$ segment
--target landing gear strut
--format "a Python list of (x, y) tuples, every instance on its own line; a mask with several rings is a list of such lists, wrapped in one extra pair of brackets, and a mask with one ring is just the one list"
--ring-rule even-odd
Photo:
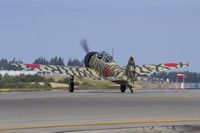
[(123, 94), (126, 90), (126, 86), (125, 85), (121, 85), (120, 89)]
[(72, 93), (74, 92), (74, 76), (72, 74), (70, 77), (69, 88), (69, 92)]
[(129, 88), (131, 93), (133, 93), (133, 90), (131, 86), (130, 88)]

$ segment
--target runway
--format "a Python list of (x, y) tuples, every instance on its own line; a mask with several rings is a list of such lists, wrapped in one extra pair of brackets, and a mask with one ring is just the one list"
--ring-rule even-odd
[(35, 131), (43, 133), (49, 132), (56, 133), (72, 132), (92, 130), (93, 132), (98, 129), (104, 130), (107, 129), (130, 128), (134, 127), (155, 126), (182, 125), (200, 125), (200, 90), (184, 90), (180, 91), (174, 90), (168, 90), (164, 91), (160, 90), (137, 90), (134, 94), (128, 93), (123, 94), (116, 91), (79, 91), (73, 94), (63, 91), (37, 92), (22, 92), (0, 93), (0, 131), (5, 133), (9, 132), (35, 132)]

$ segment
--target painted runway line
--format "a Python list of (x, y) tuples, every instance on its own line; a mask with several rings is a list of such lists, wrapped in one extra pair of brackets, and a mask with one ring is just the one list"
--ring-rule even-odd
[(121, 121), (116, 121), (94, 122), (77, 123), (73, 123), (59, 124), (54, 124), (38, 125), (30, 125), (24, 126), (22, 125), (10, 127), (1, 127), (0, 130), (1, 131), (15, 130), (26, 129), (32, 129), (47, 128), (51, 128), (68, 127), (76, 127), (91, 126), (112, 125), (120, 125), (137, 124), (154, 123), (160, 124), (169, 123), (181, 123), (188, 122), (186, 123), (191, 122), (200, 122), (200, 119), (180, 119), (178, 120), (137, 120)]

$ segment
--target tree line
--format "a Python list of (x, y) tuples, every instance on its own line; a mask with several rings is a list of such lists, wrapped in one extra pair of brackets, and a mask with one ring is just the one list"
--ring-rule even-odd
[(34, 64), (49, 65), (53, 65), (68, 66), (78, 66), (83, 67), (84, 65), (83, 61), (81, 61), (78, 59), (71, 59), (70, 57), (66, 65), (65, 64), (64, 59), (61, 57), (57, 57), (57, 56), (53, 58), (52, 58), (49, 60), (45, 59), (45, 57), (42, 57), (36, 58), (34, 62), (32, 63)]
[[(40, 57), (35, 59), (32, 63), (34, 64), (49, 65), (53, 65), (68, 66), (78, 66), (83, 67), (84, 65), (83, 61), (78, 60), (80, 59), (75, 59), (69, 58), (68, 62), (66, 63), (68, 64), (65, 64), (64, 59), (60, 57), (56, 57), (58, 56), (54, 57), (49, 60), (48, 60), (44, 57)], [(16, 60), (15, 58), (11, 60), (10, 60), (3, 58), (1, 59), (0, 60), (0, 70), (16, 70), (15, 66), (11, 65), (13, 64), (18, 63), (25, 63), (21, 60)]]
[(20, 60), (16, 60), (14, 57), (12, 60), (8, 60), (4, 58), (3, 58), (1, 59), (0, 60), (0, 70), (15, 70), (16, 68), (11, 64), (18, 63), (22, 63), (24, 62)]

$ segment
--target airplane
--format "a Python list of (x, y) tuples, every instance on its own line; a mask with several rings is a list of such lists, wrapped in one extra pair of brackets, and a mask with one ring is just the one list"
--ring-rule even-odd
[(89, 52), (88, 44), (86, 39), (81, 40), (81, 42), (83, 48), (86, 53), (84, 60), (84, 63), (85, 67), (81, 67), (61, 66), (50, 65), (30, 64), (19, 64), (21, 63), (14, 64), (17, 68), (24, 69), (29, 69), (41, 71), (45, 71), (52, 72), (52, 73), (65, 75), (66, 77), (70, 78), (69, 88), (69, 92), (73, 93), (74, 91), (74, 83), (73, 81), (75, 76), (80, 77), (89, 77), (94, 79), (98, 79), (101, 78), (105, 80), (109, 80), (115, 83), (120, 85), (120, 90), (123, 94), (125, 92), (127, 88), (129, 88), (131, 93), (133, 93), (134, 83), (137, 79), (137, 75), (138, 76), (142, 74), (147, 74), (157, 72), (161, 72), (168, 71), (174, 68), (181, 68), (189, 66), (189, 63), (185, 63), (181, 62), (177, 63), (167, 63), (159, 64), (141, 65), (143, 66), (136, 65), (133, 57), (130, 57), (126, 66), (122, 67), (116, 64), (112, 56), (106, 52), (105, 51), (99, 52), (93, 51)]

